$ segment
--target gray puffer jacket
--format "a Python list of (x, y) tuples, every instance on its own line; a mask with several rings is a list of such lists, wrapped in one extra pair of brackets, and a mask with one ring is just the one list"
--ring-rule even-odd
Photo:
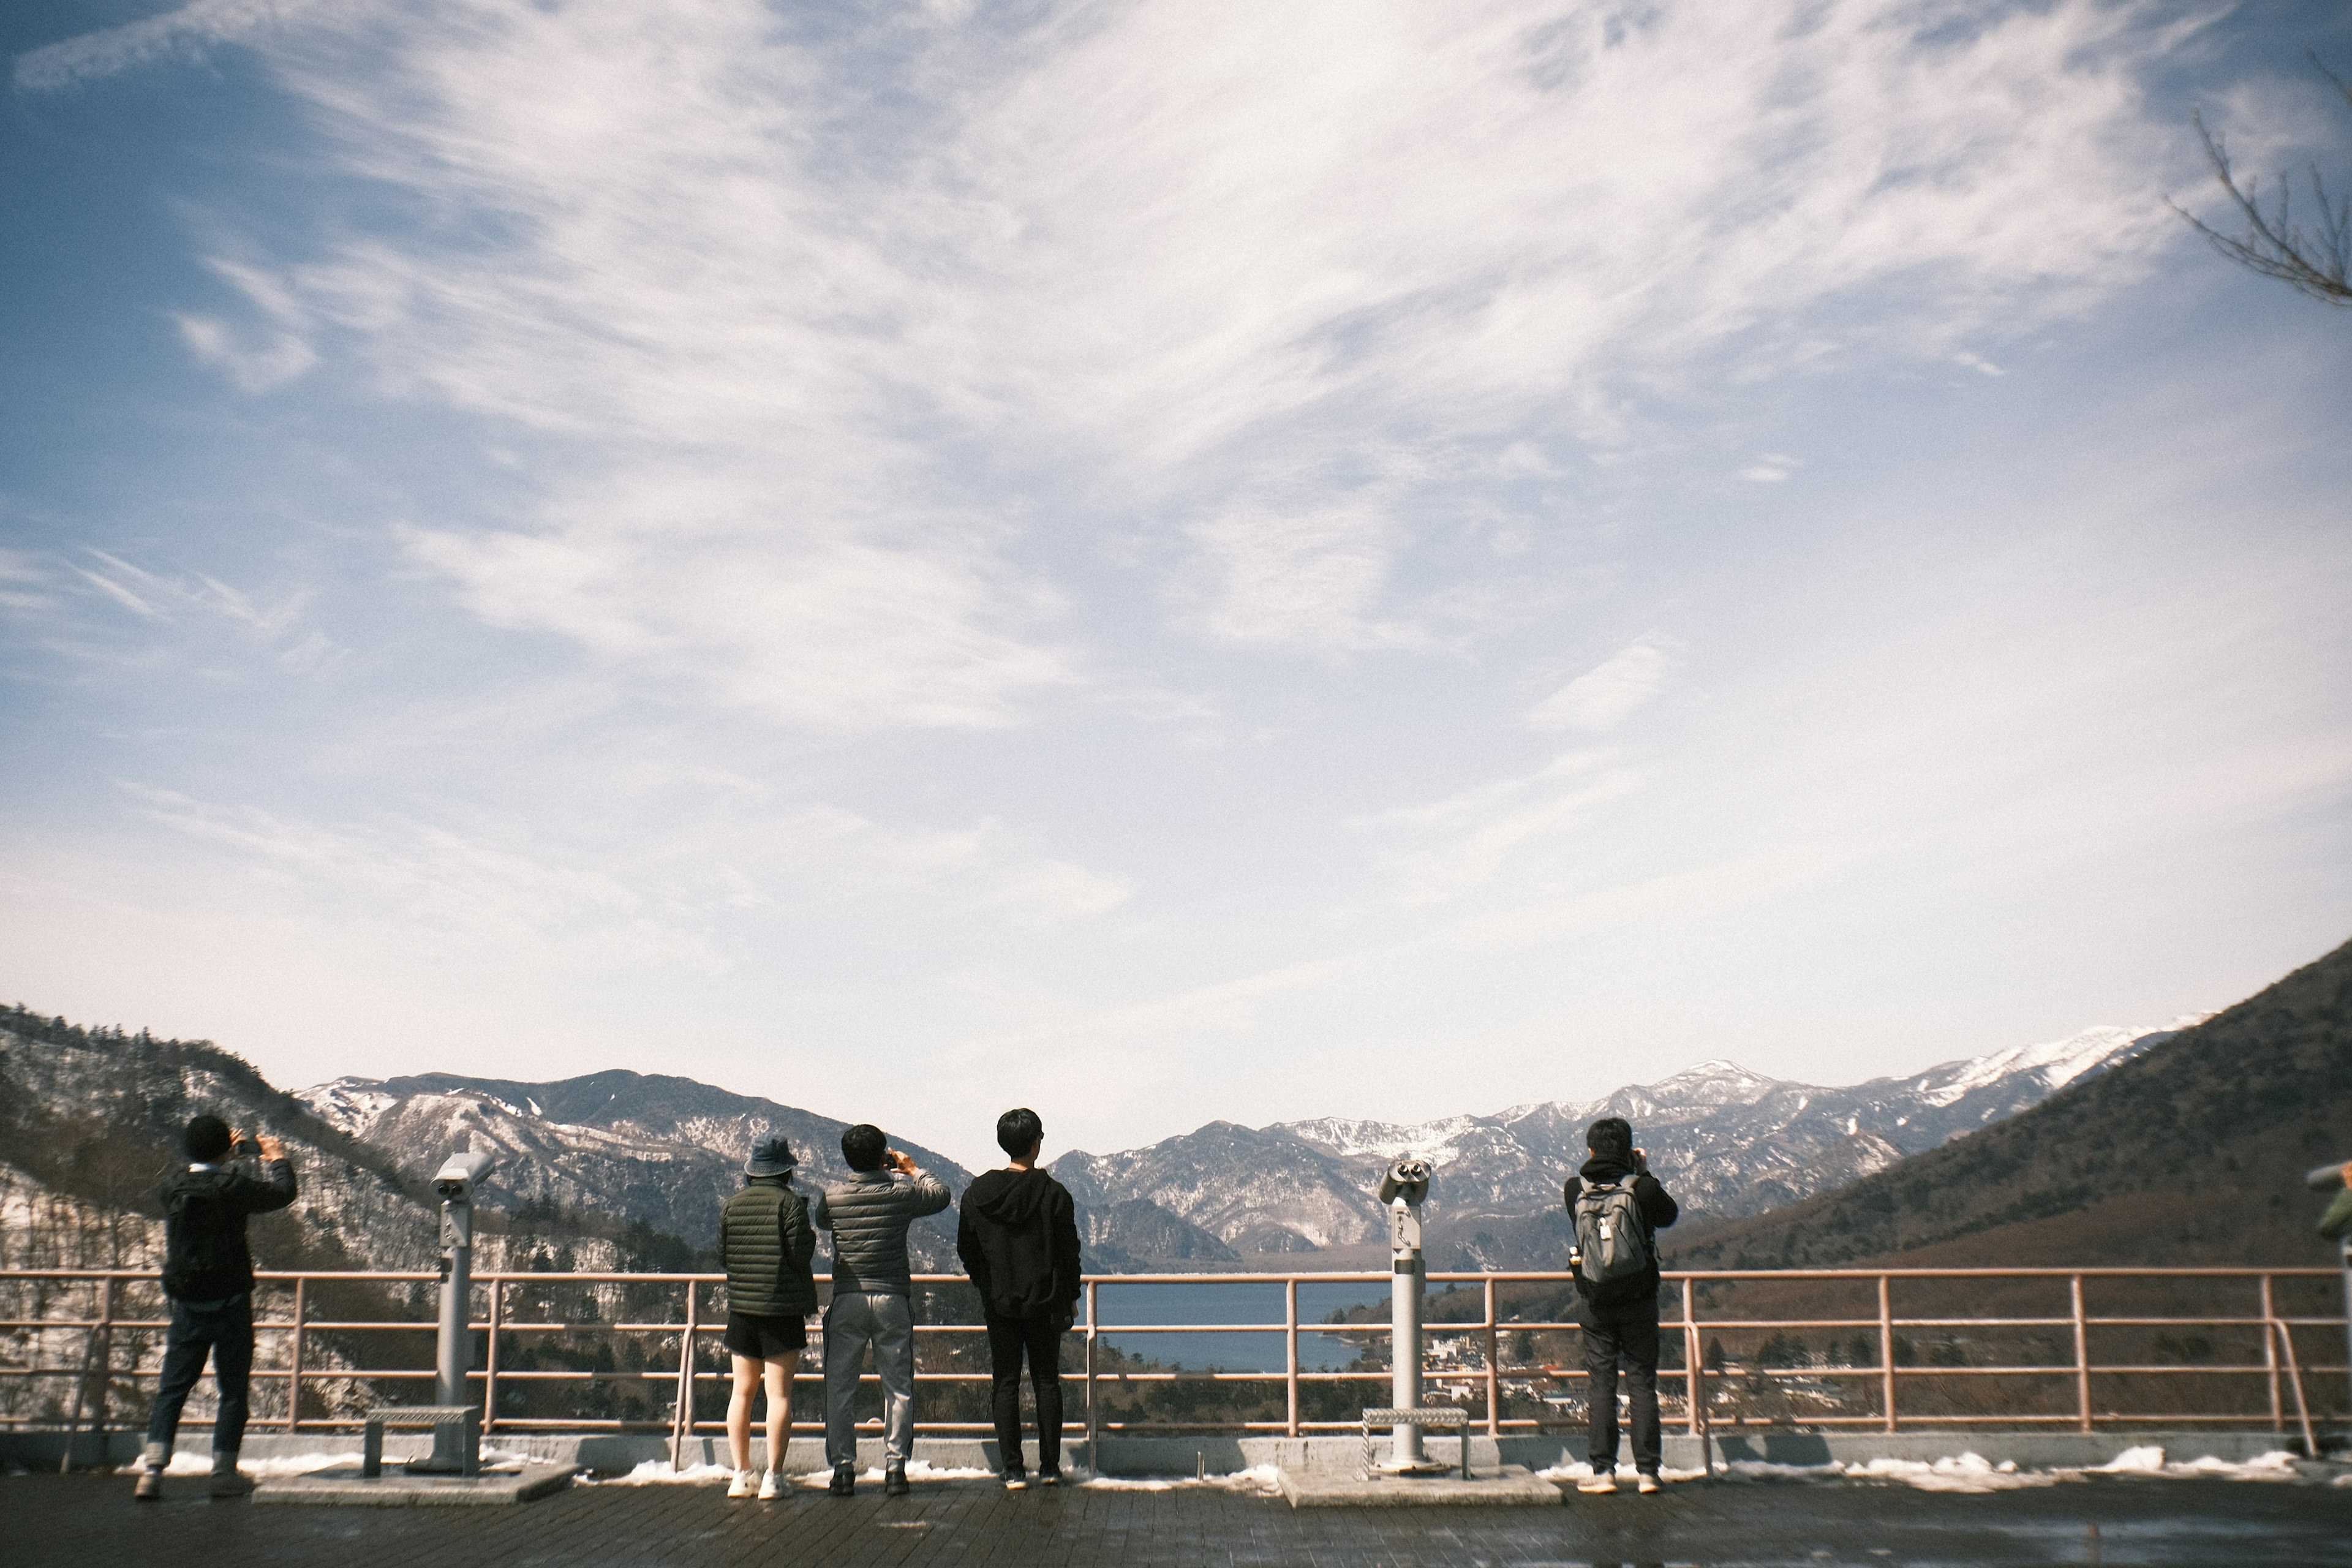
[(906, 1230), (914, 1220), (944, 1210), (952, 1199), (941, 1183), (919, 1171), (908, 1179), (882, 1172), (852, 1174), (848, 1182), (828, 1185), (816, 1199), (811, 1218), (816, 1227), (833, 1232), (833, 1289), (835, 1294), (857, 1292), (910, 1295), (911, 1284)]

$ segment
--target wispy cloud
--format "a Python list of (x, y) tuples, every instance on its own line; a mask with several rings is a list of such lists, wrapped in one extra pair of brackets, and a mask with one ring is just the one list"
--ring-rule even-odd
[(1381, 861), (1394, 880), (1400, 903), (1420, 905), (1452, 900), (1492, 882), (1513, 859), (1535, 857), (1548, 841), (1571, 835), (1589, 826), (1601, 808), (1637, 791), (1643, 783), (1640, 772), (1614, 752), (1568, 752), (1535, 773), (1513, 776), (1477, 785), (1439, 801), (1389, 810), (1354, 819), (1350, 826), (1389, 841)]
[(262, 324), (241, 327), (215, 315), (184, 312), (173, 315), (184, 342), (199, 359), (218, 365), (242, 389), (250, 393), (267, 392), (298, 378), (315, 365), (319, 356), (304, 333), (308, 315), (286, 283), (251, 267), (215, 258), (208, 265), (252, 305)]
[(346, 170), (415, 197), (447, 221), (402, 231), (331, 230), (320, 254), (222, 272), (255, 303), (260, 330), (184, 315), (189, 344), (256, 389), (304, 374), (326, 330), (393, 389), (583, 443), (571, 477), (544, 471), (545, 505), (499, 531), (418, 531), (412, 543), (483, 618), (694, 672), (682, 686), (796, 723), (967, 726), (1014, 721), (1039, 693), (1097, 676), (1046, 632), (1052, 599), (1018, 550), (1038, 482), (1159, 530), (1177, 616), (1210, 640), (1316, 652), (1444, 644), (1435, 624), (1477, 595), (1396, 569), (1444, 514), (1544, 445), (1612, 442), (1644, 400), (1877, 355), (1943, 358), (2074, 310), (2134, 279), (2172, 232), (2143, 188), (2165, 158), (2137, 83), (2164, 39), (2137, 5), (2072, 3), (1963, 13), (1928, 0), (1624, 7), (1613, 4), (1061, 5), (1015, 20), (955, 8), (803, 27), (750, 0), (650, 10), (615, 0), (543, 9), (460, 0), (399, 7), (278, 8), (218, 1), (25, 58), (19, 88), (52, 91), (197, 38), (252, 42), (320, 118)]
[(1681, 655), (1680, 642), (1660, 634), (1636, 640), (1598, 666), (1574, 679), (1531, 708), (1523, 721), (1528, 728), (1539, 731), (1572, 730), (1596, 733), (1610, 731), (1657, 695), (1665, 686)]
[(313, 8), (324, 0), (192, 0), (187, 4), (155, 16), (78, 37), (31, 51), (17, 59), (11, 77), (19, 92), (55, 92), (160, 60), (200, 58), (210, 47), (245, 37)]
[(365, 824), (293, 820), (261, 809), (216, 805), (166, 790), (128, 784), (123, 788), (147, 819), (241, 858), (251, 869), (282, 878), (365, 914), (384, 917), (455, 951), (487, 942), (506, 956), (572, 963), (620, 959), (635, 963), (681, 964), (708, 972), (722, 966), (698, 932), (608, 870), (568, 865), (429, 823), (390, 817)]

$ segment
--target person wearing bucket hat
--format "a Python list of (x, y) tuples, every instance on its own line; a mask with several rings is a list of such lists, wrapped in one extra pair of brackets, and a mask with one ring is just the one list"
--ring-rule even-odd
[(755, 1141), (744, 1168), (746, 1185), (721, 1206), (719, 1249), (728, 1279), (728, 1315), (723, 1340), (732, 1358), (733, 1385), (726, 1420), (732, 1468), (729, 1496), (739, 1499), (755, 1494), (750, 1451), (751, 1410), (755, 1390), (765, 1381), (765, 1472), (755, 1487), (760, 1500), (773, 1500), (781, 1491), (780, 1474), (789, 1433), (791, 1382), (806, 1342), (805, 1316), (815, 1310), (816, 1297), (810, 1264), (816, 1244), (805, 1201), (790, 1184), (797, 1162), (783, 1136), (772, 1133)]

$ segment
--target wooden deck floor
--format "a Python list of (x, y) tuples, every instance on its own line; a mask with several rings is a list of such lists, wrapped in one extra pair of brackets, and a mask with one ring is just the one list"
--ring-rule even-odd
[(1682, 1485), (1657, 1498), (1580, 1499), (1546, 1508), (1294, 1511), (1280, 1500), (1193, 1489), (1160, 1492), (1077, 1488), (1010, 1495), (982, 1482), (928, 1483), (902, 1500), (866, 1486), (849, 1500), (803, 1491), (780, 1503), (730, 1502), (714, 1487), (593, 1485), (519, 1508), (377, 1510), (268, 1507), (205, 1500), (200, 1480), (183, 1481), (162, 1504), (134, 1503), (127, 1477), (0, 1476), (0, 1563), (14, 1568), (204, 1563), (221, 1568), (605, 1568), (816, 1564), (828, 1568), (1016, 1568), (1115, 1564), (1145, 1568), (1273, 1564), (1389, 1568), (1622, 1563), (2189, 1563), (2352, 1565), (2352, 1489), (2218, 1481), (2105, 1479), (2004, 1494), (1949, 1496), (1881, 1485)]

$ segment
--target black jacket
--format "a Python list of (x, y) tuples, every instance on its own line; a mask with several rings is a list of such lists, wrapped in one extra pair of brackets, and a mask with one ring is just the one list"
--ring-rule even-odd
[(1027, 1318), (1050, 1313), (1075, 1318), (1082, 1289), (1080, 1247), (1072, 1198), (1065, 1187), (1042, 1169), (990, 1171), (976, 1178), (962, 1198), (958, 1236), (958, 1253), (991, 1314)]
[(810, 1265), (816, 1243), (805, 1200), (782, 1177), (752, 1177), (743, 1189), (727, 1198), (720, 1215), (719, 1250), (728, 1280), (728, 1302), (730, 1312), (764, 1317), (802, 1317), (816, 1310), (816, 1294)]
[(180, 1171), (165, 1184), (161, 1196), (167, 1226), (163, 1287), (171, 1297), (195, 1301), (217, 1300), (249, 1292), (253, 1280), (253, 1265), (245, 1230), (247, 1216), (287, 1207), (297, 1194), (292, 1164), (282, 1159), (254, 1163), (237, 1159)]
[[(1645, 1301), (1654, 1308), (1661, 1282), (1653, 1245), (1653, 1262), (1643, 1273), (1611, 1282), (1596, 1294), (1580, 1270), (1574, 1278), (1580, 1300), (1605, 1310)], [(1636, 1209), (1653, 1232), (1673, 1226), (1678, 1217), (1678, 1205), (1656, 1179), (1645, 1170), (1634, 1175), (1632, 1186)], [(1629, 1163), (1596, 1155), (1563, 1184), (1563, 1201), (1571, 1215), (1586, 1183), (1606, 1184), (1617, 1181), (1633, 1169)]]

